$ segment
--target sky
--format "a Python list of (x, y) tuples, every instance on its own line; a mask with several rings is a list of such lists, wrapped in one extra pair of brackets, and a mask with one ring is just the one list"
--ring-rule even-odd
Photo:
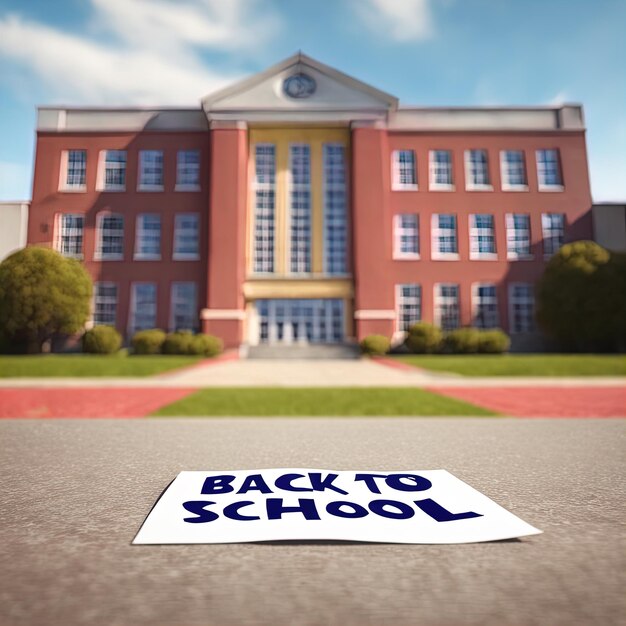
[(37, 105), (199, 105), (200, 97), (269, 66), (299, 51), (398, 97), (403, 105), (538, 105), (571, 102), (584, 104), (593, 198), (597, 201), (626, 201), (626, 0), (0, 0), (0, 200), (30, 199)]

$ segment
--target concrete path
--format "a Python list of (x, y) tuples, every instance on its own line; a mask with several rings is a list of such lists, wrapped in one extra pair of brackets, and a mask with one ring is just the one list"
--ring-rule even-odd
[[(374, 626), (425, 624), (433, 626), (524, 626), (623, 625), (626, 612), (626, 551), (624, 541), (624, 502), (626, 498), (626, 420), (398, 419), (278, 419), (38, 420), (1, 422), (0, 489), (0, 623), (9, 626), (186, 626), (225, 625)], [(180, 470), (240, 469), (267, 467), (391, 470), (446, 469), (545, 533), (519, 540), (481, 544), (429, 546), (327, 542), (280, 542), (222, 545), (131, 546), (131, 540), (161, 492)]]

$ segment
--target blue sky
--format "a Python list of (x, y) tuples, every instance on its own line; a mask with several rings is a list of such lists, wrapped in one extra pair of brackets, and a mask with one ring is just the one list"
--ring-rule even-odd
[(299, 50), (398, 97), (404, 105), (517, 105), (580, 102), (585, 106), (593, 197), (597, 201), (626, 199), (626, 0), (0, 0), (0, 200), (30, 198), (36, 104), (154, 104), (196, 105), (204, 94), (265, 68)]

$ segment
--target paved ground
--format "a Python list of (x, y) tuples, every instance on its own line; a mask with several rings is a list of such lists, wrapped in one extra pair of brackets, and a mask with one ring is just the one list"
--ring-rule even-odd
[[(27, 420), (1, 422), (0, 491), (0, 623), (4, 626), (38, 625), (177, 626), (253, 624), (429, 625), (566, 626), (585, 624), (626, 624), (626, 548), (624, 528), (626, 420), (350, 419)], [(445, 468), (541, 530), (544, 534), (510, 542), (449, 546), (417, 546), (304, 542), (201, 546), (130, 546), (130, 541), (162, 489), (180, 470), (273, 467), (303, 466), (344, 469), (414, 469)]]

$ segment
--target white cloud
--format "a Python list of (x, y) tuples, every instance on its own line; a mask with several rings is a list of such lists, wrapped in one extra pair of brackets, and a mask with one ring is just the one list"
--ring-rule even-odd
[(40, 23), (26, 21), (13, 14), (0, 19), (0, 55), (16, 62), (43, 82), (55, 100), (113, 104), (196, 104), (200, 97), (240, 77), (235, 74), (211, 70), (203, 61), (201, 54), (212, 49), (233, 52), (252, 52), (251, 47), (258, 46), (278, 27), (278, 17), (266, 10), (261, 14), (259, 0), (191, 0), (175, 3), (169, 0), (91, 0), (94, 13), (92, 34), (71, 34)]
[(359, 16), (370, 29), (382, 37), (390, 38), (397, 42), (404, 42), (428, 39), (434, 35), (434, 27), (432, 13), (431, 0), (354, 0), (354, 6)]

